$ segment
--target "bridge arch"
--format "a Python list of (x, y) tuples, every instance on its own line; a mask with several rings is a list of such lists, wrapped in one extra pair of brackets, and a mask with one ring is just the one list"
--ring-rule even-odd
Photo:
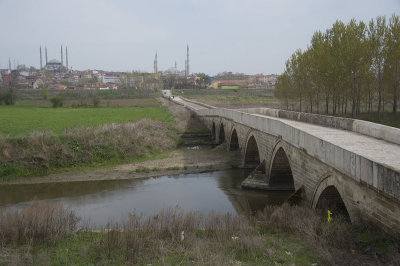
[(221, 123), (219, 128), (219, 132), (218, 143), (220, 144), (224, 142), (225, 140), (225, 132), (223, 123)]
[(337, 177), (332, 175), (328, 175), (320, 182), (314, 193), (313, 198), (312, 206), (313, 208), (322, 212), (326, 212), (328, 210), (332, 213), (333, 217), (336, 216), (341, 216), (348, 220), (353, 220), (348, 208), (349, 204), (345, 201), (347, 200), (341, 195), (343, 195), (341, 186)]
[(230, 138), (229, 152), (230, 151), (236, 151), (238, 150), (240, 146), (239, 145), (238, 135), (236, 130), (237, 129), (233, 128)]
[(294, 181), (292, 171), (287, 153), (280, 142), (276, 146), (271, 158), (269, 170), (269, 186), (276, 188), (281, 188), (287, 190), (295, 190)]
[(245, 168), (256, 168), (260, 163), (260, 157), (259, 148), (256, 140), (254, 135), (250, 135), (247, 142), (245, 152), (244, 164)]

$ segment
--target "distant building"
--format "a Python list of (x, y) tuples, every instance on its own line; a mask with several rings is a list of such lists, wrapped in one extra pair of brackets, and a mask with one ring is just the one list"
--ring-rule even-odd
[(238, 86), (247, 85), (247, 80), (215, 80), (211, 82), (211, 87), (216, 89), (220, 88), (224, 86)]
[(177, 64), (175, 61), (175, 65), (172, 67), (168, 68), (165, 72), (165, 74), (171, 75), (175, 75), (183, 77), (184, 75), (185, 77), (185, 70), (181, 71), (177, 68)]
[(119, 84), (111, 82), (110, 82), (108, 83), (107, 84), (107, 89), (116, 90), (119, 88)]
[(273, 75), (270, 75), (268, 80), (269, 84), (271, 87), (275, 87), (275, 86), (277, 79), (278, 75), (277, 75), (271, 74)]
[(143, 83), (143, 76), (136, 76), (132, 77), (127, 77), (126, 82), (127, 87), (133, 87), (138, 84)]
[(39, 89), (40, 87), (40, 86), (44, 85), (44, 83), (42, 79), (38, 79), (33, 83), (32, 88), (35, 89)]
[(49, 84), (48, 87), (48, 89), (64, 90), (68, 87), (62, 84)]
[(62, 71), (64, 68), (61, 62), (55, 59), (50, 60), (48, 63), (47, 63), (45, 67), (47, 70), (54, 71)]
[(104, 75), (103, 80), (102, 82), (104, 83), (108, 83), (113, 82), (111, 83), (116, 83), (120, 84), (121, 82), (119, 77), (115, 76), (105, 76)]
[(17, 70), (21, 71), (22, 70), (26, 70), (27, 68), (25, 64), (21, 64), (17, 66)]
[(7, 86), (11, 84), (13, 81), (13, 77), (10, 73), (10, 75), (3, 75), (2, 77), (3, 85)]

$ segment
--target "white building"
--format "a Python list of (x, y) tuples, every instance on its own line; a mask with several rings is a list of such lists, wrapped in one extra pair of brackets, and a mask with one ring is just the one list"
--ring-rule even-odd
[(121, 82), (119, 77), (115, 76), (103, 76), (103, 81), (101, 82), (106, 83), (110, 83), (108, 82), (116, 83), (120, 84)]

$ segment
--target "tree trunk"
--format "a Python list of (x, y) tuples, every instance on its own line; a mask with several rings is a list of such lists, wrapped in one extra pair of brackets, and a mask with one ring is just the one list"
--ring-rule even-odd
[(367, 84), (368, 88), (368, 100), (367, 107), (369, 115), (371, 113), (372, 103), (372, 98), (371, 87), (369, 83)]
[(299, 96), (301, 97), (299, 97), (299, 101), (300, 107), (299, 105), (300, 110), (299, 110), (301, 113), (302, 109), (302, 97), (301, 92)]
[(397, 110), (397, 102), (398, 98), (397, 93), (398, 95), (398, 61), (396, 61), (394, 77), (393, 97), (393, 113), (396, 114)]
[(326, 114), (330, 113), (329, 112), (329, 93), (326, 93), (325, 102), (326, 100)]
[(356, 93), (355, 89), (356, 91), (355, 84), (355, 77), (353, 77), (352, 95), (352, 118), (354, 118), (356, 113)]

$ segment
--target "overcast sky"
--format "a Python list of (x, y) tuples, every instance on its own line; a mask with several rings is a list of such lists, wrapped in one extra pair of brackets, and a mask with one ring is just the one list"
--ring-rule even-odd
[(115, 1), (107, 0), (0, 0), (0, 22), (1, 28), (0, 51), (0, 68), (8, 68), (8, 58), (25, 65), (39, 67), (39, 46), (42, 45), (44, 63), (44, 46), (47, 47), (49, 60), (55, 58), (60, 59), (60, 45), (68, 46), (69, 58), (69, 65), (78, 70), (91, 69), (99, 69), (121, 71), (152, 71), (155, 52), (158, 53), (159, 70), (164, 70), (173, 65), (176, 60), (179, 69), (183, 69), (186, 52), (186, 43), (190, 48), (190, 72), (204, 72), (212, 75), (224, 71), (243, 72), (249, 74), (262, 73), (266, 74), (283, 72), (285, 61), (297, 48), (305, 49), (310, 42), (312, 34), (317, 30), (325, 31), (338, 19), (346, 23), (352, 18), (366, 22), (380, 15), (400, 14), (400, 0), (241, 0), (119, 0)]

